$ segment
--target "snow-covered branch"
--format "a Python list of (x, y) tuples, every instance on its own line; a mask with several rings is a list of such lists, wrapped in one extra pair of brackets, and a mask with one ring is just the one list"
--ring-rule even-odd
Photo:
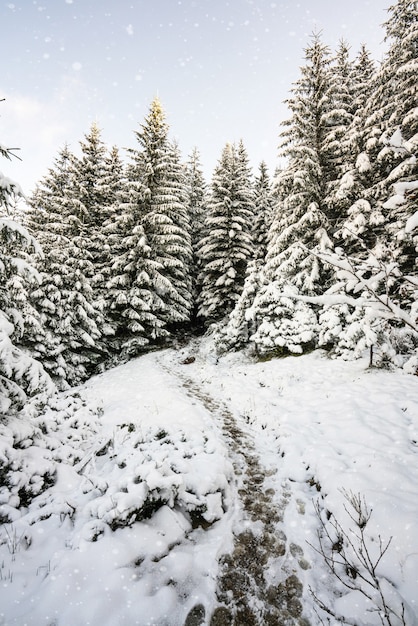
[[(396, 303), (389, 294), (391, 285), (396, 282), (409, 290), (411, 286), (416, 288), (415, 279), (411, 277), (404, 277), (401, 273), (397, 264), (391, 261), (385, 263), (371, 254), (367, 260), (355, 260), (346, 255), (341, 249), (337, 249), (334, 253), (309, 250), (311, 254), (323, 262), (336, 268), (339, 281), (328, 293), (318, 296), (295, 295), (294, 297), (306, 302), (322, 305), (348, 304), (356, 307), (374, 309), (376, 317), (400, 321), (418, 334), (417, 319)], [(351, 296), (346, 292), (354, 294)], [(356, 296), (359, 292), (362, 295)]]

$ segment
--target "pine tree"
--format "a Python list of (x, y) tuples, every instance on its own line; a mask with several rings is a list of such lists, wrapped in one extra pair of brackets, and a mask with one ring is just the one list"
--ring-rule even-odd
[(101, 137), (101, 132), (97, 125), (93, 124), (81, 143), (81, 157), (72, 159), (73, 181), (73, 188), (71, 193), (74, 210), (78, 215), (83, 216), (74, 242), (84, 253), (84, 271), (92, 289), (93, 299), (92, 303), (97, 314), (100, 336), (95, 343), (97, 348), (102, 354), (101, 359), (106, 358), (110, 338), (114, 331), (111, 322), (107, 319), (110, 305), (108, 298), (107, 283), (110, 277), (110, 266), (113, 261), (108, 240), (107, 227), (118, 219), (120, 211), (120, 198), (125, 183), (123, 166), (116, 146), (108, 151)]
[(327, 192), (325, 200), (325, 210), (333, 234), (345, 219), (344, 207), (344, 197), (341, 193), (341, 187), (340, 180), (346, 173), (353, 169), (349, 129), (353, 124), (355, 112), (355, 104), (354, 67), (349, 58), (349, 47), (345, 41), (341, 41), (336, 55), (330, 68), (330, 80), (328, 100), (330, 105), (325, 117), (326, 127), (324, 142), (324, 150), (326, 166)]
[[(118, 247), (112, 245), (112, 250), (116, 251), (111, 268), (111, 276), (107, 282), (109, 304), (109, 312), (114, 330), (113, 351), (122, 360), (140, 354), (148, 346), (156, 343), (168, 335), (161, 313), (164, 312), (165, 304), (159, 293), (168, 292), (171, 286), (161, 272), (162, 268), (159, 263), (151, 259), (151, 251), (146, 242), (146, 238), (143, 228), (135, 218), (135, 213), (127, 210), (114, 226), (112, 238), (118, 240)], [(125, 210), (130, 208), (125, 206)]]
[(374, 82), (374, 78), (376, 71), (376, 64), (372, 58), (370, 52), (364, 43), (360, 49), (353, 63), (351, 76), (354, 99), (354, 117), (351, 129), (349, 129), (349, 134), (353, 131), (353, 137), (351, 145), (351, 151), (356, 155), (364, 149), (364, 136), (363, 134), (365, 122), (365, 110), (366, 104), (372, 90), (372, 86)]
[[(29, 322), (38, 327), (36, 311), (28, 308), (27, 301), (29, 293), (37, 279), (36, 273), (30, 262), (33, 252), (40, 251), (38, 244), (23, 226), (10, 219), (8, 213), (9, 207), (18, 197), (23, 195), (20, 186), (0, 172), (0, 349), (0, 420), (24, 407), (28, 397), (42, 393), (46, 395), (53, 393), (54, 387), (40, 362), (34, 359), (27, 350), (26, 337)], [(0, 156), (10, 160), (12, 152), (0, 143)]]
[(54, 164), (35, 191), (31, 200), (29, 222), (44, 251), (44, 256), (37, 259), (37, 266), (42, 278), (41, 284), (32, 296), (41, 313), (42, 324), (48, 337), (48, 350), (44, 361), (46, 369), (62, 383), (77, 384), (91, 374), (104, 357), (96, 345), (101, 335), (100, 329), (103, 325), (103, 316), (94, 307), (94, 296), (89, 278), (93, 274), (91, 255), (84, 238), (87, 218), (84, 206), (75, 194), (74, 178), (75, 172), (73, 156), (66, 147), (59, 152)]
[(327, 185), (333, 175), (328, 137), (330, 104), (329, 99), (329, 51), (317, 34), (306, 51), (306, 64), (302, 69), (302, 75), (293, 90), (293, 97), (287, 102), (293, 116), (284, 124), (286, 128), (282, 134), (282, 156), (288, 160), (288, 166), (277, 179), (276, 190), (278, 201), (275, 220), (267, 256), (267, 279), (295, 285), (302, 293), (315, 293), (326, 288), (329, 278), (329, 270), (319, 264), (309, 250), (328, 249), (332, 246), (330, 228), (326, 213)]
[(229, 316), (226, 326), (218, 330), (217, 344), (220, 351), (226, 351), (230, 349), (238, 349), (249, 343), (253, 334), (256, 330), (255, 310), (253, 306), (255, 297), (263, 286), (265, 257), (267, 252), (269, 230), (273, 219), (274, 205), (274, 199), (266, 163), (261, 161), (259, 168), (259, 176), (255, 179), (254, 192), (254, 219), (252, 229), (252, 237), (254, 245), (253, 259), (248, 262), (244, 286), (235, 306)]
[(192, 251), (191, 275), (192, 279), (192, 290), (194, 306), (193, 317), (195, 317), (197, 312), (197, 303), (201, 289), (201, 286), (198, 280), (198, 276), (200, 269), (198, 251), (206, 230), (205, 222), (207, 210), (206, 201), (207, 192), (200, 161), (200, 155), (196, 147), (192, 152), (186, 165), (185, 176), (186, 174), (186, 184), (187, 204), (189, 215), (191, 235)]
[(119, 195), (119, 203), (120, 211), (115, 220), (110, 221), (106, 228), (111, 254), (110, 276), (107, 285), (110, 320), (116, 336), (111, 340), (113, 353), (123, 360), (139, 354), (150, 346), (159, 344), (170, 335), (166, 327), (167, 296), (173, 289), (170, 280), (166, 277), (163, 266), (154, 259), (142, 224), (143, 208), (140, 201), (141, 195), (138, 191), (141, 187), (137, 180), (128, 180), (126, 186)]
[(144, 123), (136, 134), (140, 149), (131, 149), (130, 153), (133, 161), (128, 171), (132, 189), (136, 188), (139, 221), (143, 228), (152, 261), (160, 268), (160, 273), (165, 280), (160, 286), (164, 291), (159, 294), (164, 306), (158, 314), (168, 327), (190, 321), (192, 301), (190, 268), (192, 259), (192, 252), (189, 217), (186, 204), (184, 174), (180, 163), (177, 149), (170, 143), (168, 135), (169, 128), (159, 99), (154, 99)]
[[(359, 234), (362, 241), (351, 246), (354, 253), (361, 254), (361, 248), (371, 251), (382, 259), (389, 254), (407, 263), (411, 255), (411, 243), (407, 236), (399, 235), (412, 209), (415, 195), (414, 182), (417, 178), (416, 159), (416, 113), (417, 91), (416, 79), (417, 63), (417, 3), (410, 0), (400, 0), (389, 9), (390, 16), (386, 26), (386, 39), (390, 44), (389, 49), (379, 70), (375, 75), (364, 109), (364, 127), (360, 135), (362, 151), (357, 156), (356, 165), (363, 178), (361, 186), (357, 191), (357, 197), (349, 211), (349, 218), (346, 225), (347, 239), (353, 231), (355, 239)], [(412, 203), (400, 201), (399, 196), (405, 197), (409, 192)], [(396, 187), (396, 183), (402, 183), (402, 193), (398, 195)], [(386, 205), (390, 197), (394, 199)]]
[[(390, 16), (386, 24), (386, 39), (391, 43), (381, 70), (382, 96), (387, 103), (384, 122), (385, 130), (380, 141), (384, 146), (377, 158), (387, 165), (386, 174), (391, 164), (390, 171), (376, 191), (377, 201), (383, 202), (382, 207), (384, 211), (387, 234), (394, 244), (393, 253), (398, 262), (403, 273), (417, 273), (418, 235), (405, 232), (405, 225), (416, 211), (418, 196), (418, 119), (417, 111), (418, 93), (417, 77), (418, 67), (418, 7), (415, 1), (399, 0), (397, 4), (389, 8)], [(382, 81), (390, 81), (387, 86)]]
[(365, 133), (366, 114), (365, 105), (374, 86), (375, 66), (367, 49), (363, 44), (352, 67), (351, 82), (353, 97), (353, 115), (351, 123), (347, 131), (345, 141), (348, 151), (346, 159), (345, 169), (335, 189), (333, 197), (341, 216), (335, 236), (349, 254), (361, 254), (358, 237), (365, 236), (370, 222), (371, 206), (363, 197), (364, 191), (370, 184), (370, 162), (365, 149), (367, 141)]
[(275, 202), (269, 175), (266, 163), (262, 161), (259, 166), (259, 175), (255, 178), (254, 193), (254, 216), (253, 231), (254, 253), (254, 258), (264, 262), (267, 253), (268, 235), (273, 219)]
[(248, 159), (242, 141), (238, 147), (228, 144), (224, 147), (221, 157), (214, 172), (208, 202), (207, 233), (201, 242), (199, 256), (202, 267), (199, 277), (202, 288), (199, 301), (199, 315), (208, 323), (221, 319), (232, 311), (243, 288), (248, 261), (253, 256), (253, 245), (251, 235), (254, 213), (253, 197), (249, 177)]
[(102, 184), (105, 194), (105, 202), (102, 206), (100, 222), (95, 225), (95, 242), (96, 250), (101, 248), (101, 253), (95, 255), (93, 284), (95, 303), (95, 307), (104, 314), (106, 328), (104, 330), (105, 336), (104, 341), (106, 350), (112, 351), (111, 345), (113, 336), (116, 331), (112, 323), (113, 317), (110, 311), (113, 303), (108, 287), (108, 283), (112, 276), (111, 267), (120, 250), (120, 222), (127, 183), (125, 175), (125, 169), (120, 157), (118, 148), (114, 146), (106, 153), (103, 173)]
[(308, 296), (325, 292), (332, 278), (332, 271), (312, 252), (332, 249), (332, 224), (328, 218), (327, 196), (330, 182), (334, 180), (339, 154), (335, 155), (333, 149), (337, 119), (332, 116), (334, 91), (329, 69), (331, 60), (328, 47), (322, 44), (319, 35), (315, 35), (310, 46), (306, 50), (306, 65), (301, 69), (302, 74), (292, 90), (292, 96), (287, 102), (292, 115), (285, 125), (282, 135), (282, 155), (287, 161), (288, 165), (277, 177), (275, 185), (276, 204), (275, 215), (269, 234), (269, 241), (262, 287), (254, 300), (253, 316), (258, 326), (252, 338), (259, 351), (271, 351), (276, 348), (298, 352), (313, 345), (317, 331), (317, 319), (314, 311), (299, 299), (299, 295)]
[(254, 300), (261, 290), (263, 283), (263, 263), (261, 259), (254, 259), (248, 263), (245, 281), (242, 291), (236, 303), (227, 320), (226, 324), (217, 328), (215, 339), (218, 352), (225, 352), (232, 349), (236, 350), (244, 347), (250, 343), (257, 328), (257, 311), (254, 305)]
[[(415, 310), (418, 238), (416, 228), (412, 229), (418, 195), (417, 138), (418, 134), (416, 108), (418, 92), (416, 77), (418, 66), (418, 11), (416, 2), (400, 0), (389, 9), (390, 16), (386, 24), (386, 39), (389, 43), (389, 49), (379, 70), (374, 76), (372, 89), (365, 100), (363, 129), (359, 131), (357, 145), (361, 150), (358, 154), (350, 194), (355, 196), (355, 200), (349, 209), (343, 232), (346, 240), (343, 257), (361, 279), (356, 291), (359, 304), (352, 304), (343, 324), (344, 349), (358, 350), (358, 346), (369, 346), (375, 349), (374, 344), (380, 344), (380, 352), (384, 351), (385, 359), (396, 360), (396, 355), (417, 350), (418, 339), (411, 328), (401, 323), (403, 312)], [(377, 315), (375, 308), (380, 298), (398, 308), (402, 315)], [(335, 286), (334, 292), (344, 295), (353, 289), (353, 279), (349, 272), (347, 277)], [(373, 296), (366, 286), (369, 282), (373, 282)]]

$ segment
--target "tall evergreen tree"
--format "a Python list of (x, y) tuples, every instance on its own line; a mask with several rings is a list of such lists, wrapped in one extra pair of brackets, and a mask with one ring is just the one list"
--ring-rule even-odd
[[(363, 91), (360, 96), (365, 104), (363, 114), (353, 128), (357, 134), (354, 146), (357, 150), (355, 167), (348, 185), (343, 181), (348, 198), (353, 200), (347, 211), (347, 216), (342, 233), (345, 239), (344, 248), (348, 253), (365, 259), (371, 253), (382, 261), (391, 259), (399, 263), (402, 271), (414, 270), (417, 243), (412, 234), (405, 232), (405, 225), (415, 210), (418, 184), (417, 153), (417, 128), (416, 107), (418, 92), (416, 80), (418, 39), (417, 5), (415, 1), (400, 0), (388, 10), (390, 15), (386, 27), (386, 39), (389, 44), (389, 49), (378, 72), (374, 75), (367, 99)], [(371, 72), (367, 59), (363, 59), (363, 75)]]
[(372, 58), (370, 53), (365, 44), (362, 44), (352, 66), (352, 85), (354, 97), (354, 118), (352, 126), (354, 133), (354, 140), (351, 145), (355, 155), (365, 148), (362, 141), (365, 122), (365, 106), (372, 90), (372, 86), (376, 70), (376, 64)]
[(366, 115), (365, 106), (374, 85), (375, 66), (367, 49), (363, 44), (352, 66), (351, 81), (353, 96), (353, 118), (343, 141), (348, 150), (346, 158), (345, 169), (334, 190), (333, 202), (338, 206), (340, 217), (335, 234), (336, 239), (344, 246), (348, 253), (359, 254), (359, 237), (366, 233), (368, 226), (371, 206), (362, 198), (364, 191), (370, 184), (370, 166), (369, 159), (364, 151), (367, 140), (365, 132)]
[(94, 296), (90, 281), (93, 271), (90, 251), (84, 248), (85, 223), (88, 219), (84, 207), (75, 195), (73, 156), (66, 146), (59, 153), (52, 167), (32, 195), (29, 222), (44, 251), (44, 256), (38, 258), (37, 266), (42, 278), (40, 286), (32, 295), (41, 313), (43, 326), (48, 337), (48, 350), (44, 362), (49, 372), (62, 382), (77, 384), (91, 374), (104, 356), (96, 345), (101, 335), (100, 329), (103, 325), (103, 316), (94, 306)]
[(110, 320), (114, 329), (113, 350), (121, 360), (140, 354), (145, 347), (156, 343), (168, 335), (161, 313), (165, 308), (165, 303), (159, 294), (168, 292), (171, 287), (168, 280), (161, 272), (162, 268), (160, 264), (151, 258), (151, 254), (142, 225), (136, 219), (135, 212), (127, 210), (117, 221), (111, 233), (112, 245), (115, 255), (110, 269), (112, 274), (107, 282)]
[(405, 225), (416, 211), (418, 196), (418, 117), (417, 113), (418, 93), (417, 75), (418, 69), (418, 6), (416, 1), (398, 0), (397, 4), (389, 8), (389, 18), (386, 24), (386, 38), (390, 44), (388, 52), (379, 74), (382, 90), (382, 96), (387, 104), (385, 112), (385, 130), (381, 141), (384, 147), (377, 158), (387, 165), (386, 174), (391, 164), (390, 171), (377, 190), (377, 201), (383, 203), (387, 234), (395, 243), (394, 255), (398, 262), (402, 271), (416, 274), (418, 270), (417, 260), (418, 244), (418, 235), (405, 232)]
[(273, 194), (272, 187), (266, 163), (262, 161), (259, 166), (259, 175), (255, 178), (254, 193), (254, 214), (253, 231), (254, 253), (254, 258), (264, 262), (267, 253), (268, 235), (273, 220), (274, 212), (274, 206), (275, 202)]
[(332, 278), (332, 270), (318, 260), (315, 251), (332, 249), (332, 224), (328, 216), (327, 196), (330, 182), (334, 180), (336, 169), (333, 147), (337, 120), (332, 116), (334, 91), (330, 73), (330, 52), (318, 35), (314, 35), (311, 44), (306, 50), (306, 64), (301, 70), (301, 77), (294, 85), (291, 98), (287, 101), (291, 114), (282, 134), (282, 155), (289, 165), (277, 176), (275, 187), (277, 202), (274, 219), (269, 234), (269, 242), (262, 286), (254, 301), (252, 316), (258, 327), (253, 339), (260, 350), (274, 350), (275, 346), (281, 350), (301, 351), (307, 345), (311, 346), (315, 339), (317, 331), (317, 322), (315, 312), (298, 298), (300, 294), (308, 296), (324, 292)]
[(221, 319), (231, 312), (243, 288), (248, 261), (253, 256), (253, 244), (251, 234), (254, 215), (253, 199), (249, 177), (248, 159), (242, 141), (238, 148), (230, 144), (226, 145), (213, 175), (210, 193), (208, 199), (207, 233), (201, 242), (199, 253), (202, 267), (199, 277), (202, 288), (199, 300), (199, 315), (208, 323)]
[(170, 143), (168, 135), (169, 129), (162, 106), (158, 99), (154, 99), (144, 123), (136, 134), (140, 149), (130, 149), (132, 163), (128, 171), (132, 189), (137, 188), (137, 197), (138, 213), (150, 251), (150, 257), (160, 269), (161, 274), (166, 280), (159, 286), (164, 290), (159, 294), (164, 306), (158, 314), (168, 327), (189, 321), (192, 305), (190, 266), (192, 258), (192, 251), (189, 218), (186, 203), (183, 173), (176, 148)]
[(110, 266), (113, 260), (108, 240), (107, 226), (117, 220), (120, 212), (120, 197), (125, 183), (124, 172), (117, 148), (107, 149), (102, 139), (100, 130), (95, 122), (80, 144), (81, 154), (80, 158), (73, 158), (72, 164), (73, 174), (73, 188), (71, 194), (75, 212), (83, 217), (79, 224), (79, 230), (73, 241), (84, 253), (84, 269), (86, 277), (90, 281), (93, 297), (92, 304), (98, 315), (97, 321), (99, 325), (100, 336), (95, 342), (104, 359), (109, 346), (109, 340), (115, 329), (108, 319), (109, 307), (107, 285), (110, 275)]
[(206, 185), (203, 175), (200, 159), (200, 155), (196, 147), (192, 152), (186, 165), (185, 176), (186, 174), (186, 183), (187, 205), (189, 214), (192, 246), (192, 262), (191, 266), (192, 288), (194, 307), (194, 316), (196, 315), (197, 309), (197, 302), (201, 288), (198, 277), (200, 271), (198, 251), (206, 230), (205, 221), (207, 212), (206, 199), (207, 194)]
[(287, 101), (292, 115), (285, 124), (282, 147), (282, 155), (288, 162), (288, 166), (277, 179), (276, 190), (278, 201), (267, 257), (267, 278), (284, 283), (290, 282), (304, 293), (315, 293), (326, 288), (329, 278), (329, 270), (321, 266), (309, 250), (326, 249), (332, 246), (330, 228), (326, 213), (327, 184), (333, 176), (333, 170), (328, 139), (330, 101), (329, 84), (329, 72), (330, 56), (328, 48), (321, 42), (319, 35), (315, 35), (311, 44), (306, 51), (306, 65), (301, 69), (302, 75), (293, 88), (293, 97)]
[(331, 340), (337, 352), (358, 354), (367, 347), (383, 362), (395, 361), (413, 369), (418, 363), (417, 357), (407, 358), (417, 349), (418, 341), (416, 330), (416, 288), (418, 239), (415, 220), (418, 191), (416, 102), (418, 93), (416, 79), (418, 64), (418, 11), (416, 2), (400, 0), (390, 8), (386, 30), (389, 49), (378, 72), (374, 74), (367, 95), (364, 88), (371, 75), (370, 64), (364, 54), (361, 60), (361, 75), (367, 79), (357, 81), (357, 96), (364, 108), (356, 113), (351, 129), (354, 151), (354, 169), (341, 178), (340, 187), (346, 205), (351, 200), (341, 232), (344, 239), (344, 250), (328, 257), (338, 268), (337, 279), (331, 291), (334, 300), (342, 299), (340, 305), (325, 308), (321, 317), (322, 341)]
[(116, 331), (113, 325), (113, 316), (110, 311), (113, 303), (108, 287), (108, 282), (112, 276), (111, 266), (120, 250), (120, 221), (122, 213), (122, 206), (127, 184), (124, 165), (121, 160), (118, 148), (114, 145), (106, 155), (102, 182), (105, 198), (101, 211), (101, 219), (95, 226), (95, 244), (96, 250), (101, 248), (101, 254), (95, 254), (93, 285), (95, 302), (95, 307), (104, 314), (106, 326), (105, 346), (111, 350), (111, 338)]
[[(85, 225), (88, 234), (103, 221), (103, 208), (107, 202), (107, 189), (103, 183), (106, 173), (106, 165), (107, 149), (101, 137), (101, 131), (94, 122), (89, 131), (80, 142), (81, 152), (80, 158), (73, 158), (72, 165), (73, 202), (75, 214), (79, 216), (81, 225)], [(80, 228), (82, 235), (84, 230)]]
[(247, 345), (256, 329), (256, 320), (254, 316), (254, 300), (263, 285), (265, 260), (267, 251), (269, 231), (273, 219), (274, 205), (274, 198), (266, 164), (262, 161), (259, 167), (259, 175), (255, 178), (254, 191), (254, 219), (252, 227), (252, 236), (254, 247), (253, 257), (248, 263), (244, 285), (241, 293), (225, 327), (219, 330), (217, 340), (219, 350), (237, 349)]
[[(354, 243), (351, 247), (354, 253), (361, 254), (362, 249), (372, 251), (380, 259), (389, 254), (397, 258), (410, 258), (410, 244), (407, 237), (401, 241), (398, 235), (412, 209), (415, 189), (408, 189), (412, 203), (392, 201), (386, 204), (390, 197), (399, 196), (395, 189), (397, 183), (412, 183), (417, 178), (416, 159), (416, 116), (417, 88), (416, 81), (417, 59), (417, 6), (415, 1), (400, 0), (388, 10), (390, 15), (386, 28), (386, 39), (389, 44), (389, 49), (374, 79), (365, 104), (363, 129), (359, 132), (361, 149), (357, 154), (356, 167), (362, 178), (361, 185), (357, 190), (357, 197), (349, 211), (349, 218), (346, 226), (347, 238), (354, 232)], [(355, 237), (361, 235), (361, 240), (356, 247)], [(391, 232), (390, 245), (388, 250), (388, 232)]]
[(354, 67), (349, 58), (349, 47), (345, 41), (341, 41), (334, 59), (330, 67), (330, 80), (328, 100), (329, 106), (326, 115), (326, 130), (324, 142), (324, 150), (327, 167), (326, 175), (327, 181), (327, 193), (325, 199), (325, 212), (330, 223), (333, 234), (344, 220), (344, 204), (340, 184), (341, 176), (353, 169), (352, 158), (352, 148), (350, 144), (350, 137), (349, 130), (353, 123), (355, 111), (355, 102)]

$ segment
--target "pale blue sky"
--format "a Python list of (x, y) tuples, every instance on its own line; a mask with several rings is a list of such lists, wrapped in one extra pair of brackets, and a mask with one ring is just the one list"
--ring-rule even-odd
[(172, 137), (177, 139), (183, 155), (187, 156), (195, 145), (199, 148), (205, 173), (209, 178), (226, 142), (243, 139), (254, 167), (264, 158), (272, 172), (277, 163), (277, 147), (280, 124), (287, 116), (285, 100), (303, 62), (303, 52), (313, 31), (321, 29), (324, 42), (335, 48), (342, 37), (349, 42), (354, 56), (362, 42), (366, 42), (375, 59), (380, 60), (384, 49), (382, 24), (386, 19), (389, 0), (306, 0), (283, 2), (274, 0), (0, 0), (0, 98), (7, 98), (0, 106), (0, 142), (13, 147), (20, 146), (21, 163), (0, 162), (0, 170), (20, 183), (27, 193), (45, 173), (59, 150), (67, 141), (74, 152), (78, 152), (78, 143), (94, 120), (102, 127), (104, 141), (122, 148), (137, 146), (133, 132), (142, 121), (154, 96), (158, 94), (166, 111)]

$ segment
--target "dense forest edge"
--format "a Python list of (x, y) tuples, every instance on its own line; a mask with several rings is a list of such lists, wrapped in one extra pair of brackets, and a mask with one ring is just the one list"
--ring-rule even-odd
[[(154, 349), (175, 344), (190, 335), (211, 332), (220, 353), (243, 348), (259, 359), (324, 349), (333, 357), (356, 358), (368, 350), (370, 366), (397, 367), (410, 374), (418, 373), (418, 287), (417, 264), (418, 234), (418, 106), (417, 89), (418, 13), (416, 1), (400, 0), (388, 9), (388, 19), (384, 26), (388, 50), (378, 66), (364, 45), (353, 60), (345, 40), (333, 51), (314, 33), (306, 47), (304, 64), (287, 100), (289, 119), (283, 123), (279, 153), (286, 166), (270, 174), (263, 161), (254, 176), (244, 142), (225, 144), (210, 183), (205, 182), (197, 148), (184, 163), (178, 145), (172, 139), (162, 104), (156, 97), (135, 134), (136, 146), (128, 150), (128, 162), (124, 162), (117, 147), (107, 148), (95, 123), (80, 142), (80, 157), (64, 146), (30, 198), (22, 204), (23, 193), (18, 184), (0, 174), (0, 420), (19, 413), (32, 397), (38, 407), (56, 391), (76, 386), (95, 373)], [(12, 150), (0, 143), (0, 153), (6, 160), (15, 157)]]

